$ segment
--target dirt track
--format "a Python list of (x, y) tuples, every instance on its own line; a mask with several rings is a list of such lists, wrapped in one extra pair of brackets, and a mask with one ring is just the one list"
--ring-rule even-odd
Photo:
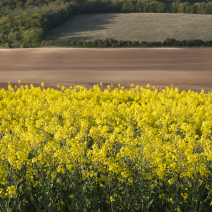
[(44, 88), (53, 88), (58, 90), (57, 85), (69, 87), (70, 86), (82, 85), (88, 88), (92, 88), (94, 84), (103, 83), (105, 89), (108, 84), (113, 84), (115, 89), (119, 83), (129, 90), (129, 84), (139, 85), (146, 88), (147, 83), (159, 89), (163, 89), (172, 85), (179, 88), (179, 92), (191, 90), (200, 93), (202, 89), (207, 93), (212, 91), (212, 48), (156, 49), (82, 49), (60, 48), (38, 48), (36, 49), (14, 49), (10, 50), (4, 49), (0, 49), (0, 89), (8, 89), (8, 80), (13, 87), (18, 84), (18, 80), (21, 80), (21, 85), (32, 84), (36, 87), (40, 87), (41, 83), (44, 82)]

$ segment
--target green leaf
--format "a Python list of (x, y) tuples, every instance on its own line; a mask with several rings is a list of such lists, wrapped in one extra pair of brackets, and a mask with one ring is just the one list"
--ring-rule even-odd
[(31, 193), (30, 197), (30, 201), (36, 208), (37, 210), (38, 208), (38, 212), (42, 212), (40, 205), (37, 204), (34, 199)]

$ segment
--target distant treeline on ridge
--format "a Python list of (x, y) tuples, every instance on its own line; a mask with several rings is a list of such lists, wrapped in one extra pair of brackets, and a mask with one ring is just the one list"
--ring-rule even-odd
[[(125, 1), (117, 0), (78, 0), (73, 1), (69, 0), (0, 0), (0, 46), (8, 48), (32, 47), (36, 47), (44, 45), (46, 46), (54, 44), (64, 46), (79, 46), (94, 47), (98, 45), (90, 44), (96, 42), (92, 41), (89, 45), (86, 41), (77, 44), (77, 40), (75, 43), (66, 41), (44, 41), (44, 37), (47, 31), (62, 24), (74, 15), (86, 13), (129, 13), (138, 12), (161, 13), (181, 13), (204, 14), (212, 14), (212, 1), (204, 2), (196, 2), (196, 0), (189, 0), (187, 3), (180, 0), (163, 0), (159, 1), (143, 0), (129, 0)], [(206, 46), (211, 45), (209, 41), (206, 43), (203, 41), (197, 40), (199, 41), (183, 41), (187, 45), (196, 46), (194, 45)], [(101, 47), (125, 47), (126, 45), (118, 41), (112, 45), (107, 44), (103, 42), (97, 46)], [(146, 47), (154, 45), (164, 45), (163, 42), (146, 42), (149, 43)], [(175, 41), (175, 45), (181, 46), (182, 41)], [(140, 46), (136, 44), (135, 42), (131, 42), (130, 46)]]

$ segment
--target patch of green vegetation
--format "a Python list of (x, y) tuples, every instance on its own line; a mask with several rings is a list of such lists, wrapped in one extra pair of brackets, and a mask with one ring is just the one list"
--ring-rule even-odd
[(141, 28), (133, 28), (133, 30), (141, 30)]

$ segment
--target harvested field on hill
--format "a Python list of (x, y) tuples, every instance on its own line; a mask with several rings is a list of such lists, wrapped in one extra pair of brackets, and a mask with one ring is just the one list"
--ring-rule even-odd
[(0, 89), (8, 89), (8, 80), (13, 87), (18, 84), (19, 79), (22, 85), (28, 85), (32, 84), (36, 87), (40, 87), (42, 82), (44, 82), (44, 88), (51, 88), (58, 89), (57, 85), (69, 87), (71, 86), (82, 85), (89, 89), (95, 84), (103, 83), (105, 90), (108, 84), (114, 84), (114, 88), (117, 88), (119, 83), (127, 89), (130, 89), (130, 84), (138, 85), (146, 88), (147, 84), (154, 86), (159, 89), (165, 89), (167, 85), (170, 89), (172, 83), (174, 87), (179, 87), (179, 92), (191, 90), (200, 93), (202, 89), (207, 93), (212, 90), (212, 48), (190, 48), (176, 49), (172, 48), (168, 49), (144, 49), (140, 48), (132, 49), (93, 49), (55, 48), (38, 48), (34, 49), (0, 49)]
[(85, 41), (99, 39), (112, 38), (117, 40), (134, 41), (162, 41), (168, 37), (181, 41), (182, 40), (187, 40), (200, 39), (204, 41), (212, 40), (212, 15), (198, 14), (165, 13), (109, 13), (105, 14), (86, 14), (74, 16), (68, 21), (62, 25), (54, 29), (49, 31), (46, 37), (46, 40), (67, 40), (71, 41), (76, 40)]

